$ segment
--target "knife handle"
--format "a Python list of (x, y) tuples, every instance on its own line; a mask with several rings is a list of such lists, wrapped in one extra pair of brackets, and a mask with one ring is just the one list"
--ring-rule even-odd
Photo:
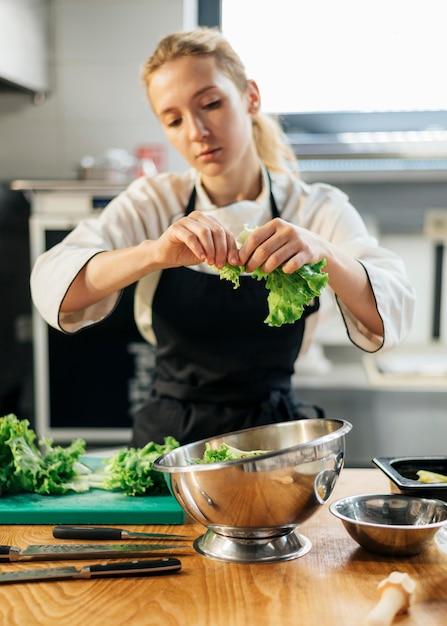
[(92, 539), (92, 540), (105, 539), (122, 539), (122, 532), (120, 529), (112, 528), (99, 528), (93, 527), (71, 526), (55, 526), (53, 529), (53, 537), (67, 539), (83, 539), (87, 540)]
[(144, 576), (162, 574), (167, 574), (181, 570), (181, 561), (175, 558), (165, 558), (163, 559), (157, 559), (115, 563), (111, 563), (96, 565), (92, 565), (83, 569), (84, 572), (88, 572), (91, 578), (104, 577), (125, 577)]
[(0, 562), (8, 562), (11, 560), (10, 555), (11, 546), (5, 545), (0, 545)]

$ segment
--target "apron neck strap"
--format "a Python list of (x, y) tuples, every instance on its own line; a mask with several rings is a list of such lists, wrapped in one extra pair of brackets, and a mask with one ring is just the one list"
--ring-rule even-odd
[(276, 203), (272, 190), (272, 184), (270, 175), (267, 169), (267, 175), (269, 183), (270, 199), (272, 218), (280, 217), (280, 214), (278, 209)]

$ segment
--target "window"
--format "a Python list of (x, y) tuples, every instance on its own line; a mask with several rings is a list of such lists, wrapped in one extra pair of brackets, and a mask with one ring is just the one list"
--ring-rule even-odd
[(261, 3), (257, 0), (222, 0), (222, 30), (231, 41), (245, 63), (249, 74), (259, 82), (263, 93), (265, 111), (280, 112), (430, 110), (447, 109), (445, 34), (445, 0), (375, 0), (370, 5), (364, 0), (277, 0), (273, 3)]
[(255, 79), (260, 87), (265, 111), (290, 114), (284, 117), (305, 128), (307, 121), (310, 130), (336, 131), (447, 128), (447, 90), (445, 86), (445, 0), (361, 0), (277, 0), (270, 2), (255, 0), (222, 0), (222, 29), (245, 63), (249, 76)]

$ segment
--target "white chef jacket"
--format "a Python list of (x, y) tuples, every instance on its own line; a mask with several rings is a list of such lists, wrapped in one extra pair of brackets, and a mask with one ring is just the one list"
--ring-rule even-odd
[[(197, 190), (196, 209), (213, 216), (230, 229), (236, 238), (246, 225), (258, 227), (271, 219), (269, 187), (266, 171), (263, 167), (263, 188), (257, 200), (237, 202), (223, 207), (214, 206), (201, 185), (199, 173), (192, 169), (180, 174), (165, 173), (152, 178), (140, 177), (109, 203), (99, 216), (86, 218), (61, 242), (38, 257), (31, 273), (31, 291), (34, 304), (49, 325), (66, 333), (74, 333), (88, 326), (99, 322), (111, 314), (119, 299), (121, 293), (116, 293), (80, 311), (66, 314), (60, 311), (61, 304), (70, 285), (83, 266), (95, 255), (104, 251), (137, 245), (147, 239), (156, 239), (175, 221), (182, 217), (194, 184)], [(403, 262), (397, 255), (379, 245), (376, 239), (369, 235), (362, 219), (343, 192), (327, 184), (307, 184), (291, 174), (271, 173), (272, 190), (281, 218), (315, 232), (361, 262), (366, 271), (374, 293), (377, 309), (383, 321), (384, 337), (372, 335), (343, 303), (338, 301), (328, 285), (324, 290), (334, 299), (341, 313), (351, 342), (367, 352), (385, 351), (402, 342), (409, 333), (414, 314), (414, 291), (407, 277)], [(140, 280), (135, 291), (135, 321), (143, 337), (152, 344), (157, 343), (152, 328), (152, 301), (160, 274), (157, 270)], [(315, 331), (318, 313), (307, 320), (304, 346), (311, 343)], [(193, 268), (199, 271), (215, 271), (203, 263)]]

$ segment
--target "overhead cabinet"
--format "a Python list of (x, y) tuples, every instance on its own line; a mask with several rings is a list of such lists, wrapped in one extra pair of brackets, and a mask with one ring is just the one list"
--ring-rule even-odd
[(27, 91), (36, 94), (45, 94), (48, 89), (48, 44), (49, 0), (0, 0), (0, 87), (9, 89), (14, 88)]

